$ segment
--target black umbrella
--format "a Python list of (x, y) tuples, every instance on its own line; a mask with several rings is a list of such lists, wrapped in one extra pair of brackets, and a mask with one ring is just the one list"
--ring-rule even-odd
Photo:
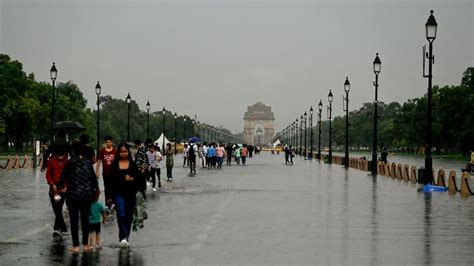
[(55, 123), (53, 127), (53, 130), (57, 131), (59, 130), (63, 130), (67, 132), (81, 132), (85, 130), (84, 126), (81, 123), (72, 121), (61, 121), (56, 123)]

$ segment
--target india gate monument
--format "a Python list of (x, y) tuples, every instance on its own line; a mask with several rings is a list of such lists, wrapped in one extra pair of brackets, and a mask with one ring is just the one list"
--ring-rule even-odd
[(266, 106), (265, 104), (259, 102), (251, 106), (248, 106), (243, 118), (244, 122), (244, 139), (247, 145), (265, 145), (271, 142), (274, 135), (274, 124), (275, 118), (270, 106)]

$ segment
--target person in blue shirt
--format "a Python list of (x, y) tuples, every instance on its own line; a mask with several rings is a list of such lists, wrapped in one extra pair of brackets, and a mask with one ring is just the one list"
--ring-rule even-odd
[(216, 166), (216, 154), (215, 143), (212, 143), (209, 147), (208, 149), (207, 156), (210, 161), (209, 169), (210, 168), (215, 168)]

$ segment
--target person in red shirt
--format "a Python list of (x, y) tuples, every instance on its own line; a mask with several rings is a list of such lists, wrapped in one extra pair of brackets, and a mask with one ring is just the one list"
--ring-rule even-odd
[(96, 174), (99, 178), (99, 171), (101, 163), (102, 165), (102, 175), (104, 184), (105, 198), (106, 204), (109, 209), (112, 207), (112, 204), (111, 183), (110, 175), (112, 164), (117, 155), (117, 150), (113, 146), (113, 140), (111, 136), (106, 136), (104, 139), (105, 143), (105, 147), (101, 149), (97, 157), (96, 170)]
[(52, 157), (48, 160), (46, 172), (46, 178), (47, 182), (50, 187), (49, 191), (49, 195), (52, 207), (55, 215), (55, 219), (53, 235), (58, 236), (62, 233), (68, 232), (65, 224), (63, 216), (63, 204), (64, 206), (66, 187), (58, 189), (57, 185), (60, 179), (62, 173), (68, 161), (68, 148), (67, 144), (62, 144), (64, 145), (59, 145), (53, 150)]

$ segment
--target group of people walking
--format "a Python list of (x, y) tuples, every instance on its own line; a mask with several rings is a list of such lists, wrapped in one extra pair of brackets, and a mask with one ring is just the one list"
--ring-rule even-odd
[[(53, 235), (56, 237), (65, 234), (67, 230), (63, 215), (63, 206), (65, 202), (68, 208), (72, 243), (72, 247), (68, 250), (73, 253), (81, 252), (80, 243), (84, 252), (89, 252), (101, 248), (101, 223), (107, 223), (110, 216), (115, 212), (118, 228), (118, 239), (120, 247), (128, 247), (132, 224), (135, 229), (134, 212), (136, 217), (140, 201), (146, 199), (147, 183), (155, 191), (162, 186), (161, 179), (161, 166), (165, 164), (167, 181), (173, 181), (174, 151), (169, 142), (163, 151), (148, 138), (143, 145), (139, 139), (134, 142), (136, 151), (133, 155), (131, 149), (127, 143), (119, 143), (115, 148), (112, 136), (105, 136), (104, 144), (97, 155), (89, 145), (89, 135), (82, 134), (80, 140), (70, 144), (63, 140), (59, 140), (52, 144), (44, 156), (45, 163), (42, 170), (46, 170), (46, 180), (50, 187), (49, 192), (50, 201), (55, 215), (55, 219)], [(212, 169), (222, 168), (224, 160), (227, 157), (227, 165), (231, 165), (233, 158), (236, 163), (245, 165), (247, 158), (252, 156), (252, 151), (247, 145), (208, 143), (190, 143), (185, 146), (183, 153), (183, 167), (190, 167), (190, 174), (195, 174), (197, 159), (203, 168)], [(99, 202), (100, 190), (98, 181), (102, 176), (105, 205)], [(82, 242), (79, 238), (79, 223), (82, 230)]]
[[(69, 214), (71, 235), (73, 244), (69, 252), (76, 253), (80, 252), (79, 229), (79, 219), (81, 223), (83, 252), (87, 252), (101, 248), (100, 224), (107, 222), (107, 213), (115, 211), (119, 232), (119, 243), (121, 247), (128, 247), (134, 213), (138, 198), (146, 199), (146, 182), (152, 174), (156, 173), (159, 168), (157, 163), (165, 155), (168, 180), (172, 180), (173, 152), (169, 144), (164, 154), (154, 152), (155, 146), (148, 147), (148, 152), (139, 140), (134, 143), (138, 149), (133, 159), (129, 144), (121, 143), (114, 147), (112, 136), (104, 137), (104, 146), (95, 157), (95, 151), (88, 145), (89, 136), (83, 134), (80, 141), (75, 142), (70, 145), (64, 140), (56, 141), (45, 155), (46, 180), (50, 187), (49, 194), (52, 207), (55, 215), (53, 236), (61, 236), (67, 232), (67, 227), (64, 221), (63, 212), (63, 206), (66, 202)], [(104, 187), (106, 207), (99, 202), (100, 189), (98, 180), (100, 176), (99, 171), (101, 167)], [(156, 158), (150, 165), (150, 158)], [(96, 170), (92, 169), (96, 162)]]
[(209, 143), (205, 142), (202, 144), (198, 144), (193, 142), (184, 145), (183, 154), (183, 167), (190, 167), (190, 174), (196, 174), (196, 162), (198, 158), (202, 168), (213, 169), (221, 169), (224, 162), (224, 158), (226, 158), (226, 165), (231, 165), (233, 158), (238, 165), (242, 164), (245, 165), (247, 157), (251, 157), (250, 148), (245, 144), (242, 145), (229, 143), (226, 145), (222, 143)]

